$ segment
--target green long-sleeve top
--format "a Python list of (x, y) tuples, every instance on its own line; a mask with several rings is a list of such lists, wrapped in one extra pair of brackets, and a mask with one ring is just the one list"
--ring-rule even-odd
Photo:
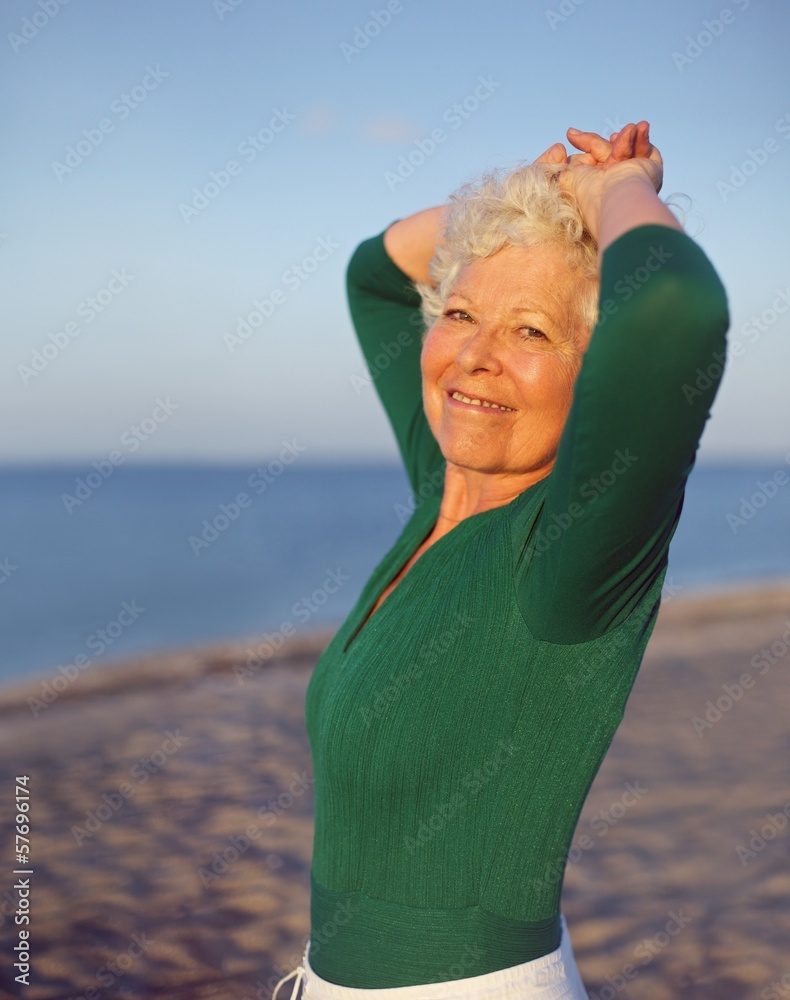
[(389, 417), (415, 498), (413, 512), (315, 667), (306, 695), (306, 721), (315, 772), (315, 832), (311, 876), (310, 964), (320, 977), (343, 986), (374, 989), (437, 982), (480, 975), (546, 955), (561, 943), (560, 897), (567, 854), (582, 805), (622, 717), (659, 608), (669, 546), (681, 511), (686, 482), (718, 384), (729, 319), (725, 291), (705, 253), (687, 236), (674, 228), (650, 224), (631, 229), (610, 245), (602, 256), (599, 319), (585, 353), (552, 471), (506, 505), (469, 516), (428, 548), (366, 623), (377, 598), (430, 534), (438, 518), (446, 463), (427, 423), (422, 403), (420, 357), (423, 328), (415, 286), (387, 255), (382, 233), (359, 244), (346, 271), (351, 316), (377, 392)]

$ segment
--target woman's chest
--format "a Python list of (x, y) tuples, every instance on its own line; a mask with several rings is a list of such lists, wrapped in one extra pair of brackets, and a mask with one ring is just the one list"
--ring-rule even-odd
[(445, 533), (435, 529), (424, 541), (385, 587), (374, 603), (363, 624), (365, 624), (401, 582), (414, 565), (427, 550)]
[(492, 520), (458, 534), (453, 530), (438, 538), (431, 533), (417, 543), (417, 547), (385, 564), (318, 663), (308, 691), (306, 707), (310, 741), (355, 746), (360, 753), (360, 728), (372, 739), (380, 727), (394, 726), (408, 741), (442, 738), (420, 719), (426, 710), (448, 719), (458, 712), (468, 719), (471, 709), (481, 710), (481, 693), (491, 696), (494, 714), (502, 714), (501, 697), (513, 685), (504, 677), (519, 668), (510, 646), (523, 632), (512, 588), (511, 554), (507, 533)]

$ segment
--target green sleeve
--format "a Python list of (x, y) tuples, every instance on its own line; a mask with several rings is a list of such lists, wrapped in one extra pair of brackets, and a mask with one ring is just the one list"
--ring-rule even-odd
[(445, 461), (424, 415), (420, 361), (424, 323), (420, 310), (420, 297), (411, 280), (392, 260), (386, 252), (383, 240), (385, 231), (364, 241), (356, 248), (347, 267), (346, 278), (349, 307), (358, 340), (367, 365), (369, 378), (352, 380), (357, 393), (370, 392), (372, 384), (381, 400), (393, 430), (414, 494), (424, 495), (442, 489)]
[(685, 486), (723, 372), (729, 316), (725, 291), (710, 261), (692, 238), (670, 227), (652, 224), (630, 229), (603, 252), (598, 320), (582, 362), (569, 415), (559, 443), (555, 464), (546, 483), (545, 503), (535, 529), (522, 541), (516, 564), (516, 586), (523, 618), (537, 638), (560, 643), (574, 643), (594, 638), (623, 621), (666, 568), (667, 551), (682, 507)]

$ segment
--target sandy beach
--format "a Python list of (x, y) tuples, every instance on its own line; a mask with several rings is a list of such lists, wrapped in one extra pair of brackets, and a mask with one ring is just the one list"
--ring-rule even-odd
[[(312, 770), (303, 717), (304, 692), (317, 657), (332, 635), (326, 631), (296, 637), (250, 675), (239, 672), (256, 637), (230, 645), (171, 652), (105, 664), (68, 679), (54, 672), (0, 689), (1, 809), (4, 853), (0, 934), (3, 945), (1, 995), (39, 1000), (138, 998), (267, 1000), (277, 980), (299, 961), (309, 929), (308, 881), (312, 832)], [(670, 597), (665, 603), (617, 736), (588, 797), (571, 849), (562, 902), (577, 959), (591, 998), (629, 1000), (738, 1000), (790, 998), (790, 747), (790, 581), (784, 584)], [(15, 776), (30, 777), (30, 986), (14, 984), (12, 949), (18, 938), (13, 850)]]

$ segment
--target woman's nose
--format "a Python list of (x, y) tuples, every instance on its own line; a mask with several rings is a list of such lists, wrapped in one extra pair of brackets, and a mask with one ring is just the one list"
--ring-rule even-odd
[(462, 370), (469, 373), (479, 369), (483, 369), (497, 373), (503, 369), (500, 356), (501, 342), (496, 335), (496, 330), (489, 326), (479, 326), (458, 352), (457, 362)]

